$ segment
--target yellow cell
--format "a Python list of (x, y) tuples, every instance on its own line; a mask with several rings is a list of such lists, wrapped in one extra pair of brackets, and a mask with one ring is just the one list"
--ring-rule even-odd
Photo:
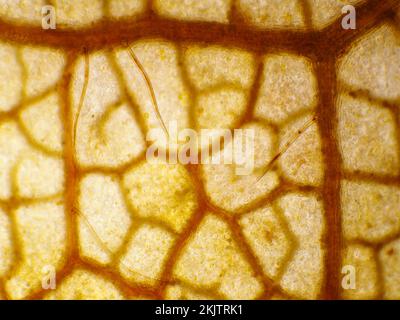
[(128, 246), (127, 250), (119, 262), (119, 269), (122, 275), (130, 281), (151, 285), (157, 284), (159, 282), (162, 271), (170, 250), (174, 242), (174, 236), (167, 231), (155, 226), (144, 225), (135, 232)]
[[(342, 264), (343, 267), (348, 266), (354, 268), (354, 287), (342, 289), (342, 296), (346, 299), (372, 299), (376, 298), (379, 290), (378, 283), (378, 277), (377, 262), (375, 258), (374, 250), (365, 246), (359, 245), (349, 245), (344, 249)], [(342, 280), (344, 276), (342, 271)]]
[(11, 266), (14, 259), (14, 253), (13, 246), (10, 220), (7, 214), (0, 208), (0, 279), (9, 271)]
[(166, 299), (177, 300), (209, 300), (218, 299), (215, 295), (205, 292), (196, 288), (191, 288), (187, 286), (183, 285), (171, 285), (167, 287), (166, 294)]
[(17, 105), (20, 101), (23, 88), (22, 85), (22, 66), (18, 62), (18, 52), (16, 48), (8, 44), (0, 43), (0, 68), (2, 71), (0, 74), (0, 111), (8, 111)]
[(164, 223), (178, 233), (184, 228), (197, 206), (197, 202), (194, 187), (185, 168), (179, 164), (174, 165), (162, 162), (154, 163), (144, 162), (134, 167), (125, 174), (123, 181), (124, 188), (127, 193), (127, 197), (129, 204), (137, 215), (144, 218), (154, 219)]
[(284, 266), (285, 260), (291, 252), (293, 244), (290, 238), (290, 233), (271, 207), (265, 207), (249, 213), (244, 216), (240, 219), (240, 223), (243, 229), (244, 234), (248, 240), (250, 245), (262, 263), (263, 269), (266, 275), (275, 280)]
[(1, 18), (10, 22), (17, 23), (24, 23), (32, 25), (39, 25), (42, 19), (41, 8), (46, 4), (46, 0), (22, 0), (18, 1), (12, 0), (3, 0), (0, 7), (0, 14)]
[(55, 291), (47, 294), (45, 298), (51, 300), (120, 300), (124, 299), (122, 292), (114, 285), (112, 281), (94, 273), (89, 270), (78, 268), (65, 278)]
[(14, 299), (22, 299), (29, 295), (42, 290), (43, 284), (47, 277), (49, 268), (57, 272), (65, 261), (65, 255), (67, 236), (63, 203), (60, 200), (52, 202), (44, 202), (20, 207), (16, 209), (14, 213), (18, 232), (17, 236), (22, 247), (20, 247), (22, 259), (14, 270), (12, 274), (5, 284), (6, 291), (9, 296)]
[(86, 27), (100, 20), (103, 16), (103, 0), (82, 0), (78, 1), (64, 0), (53, 0), (50, 2), (54, 5), (56, 13), (56, 20), (60, 27), (74, 28), (81, 27)]
[(228, 84), (247, 89), (251, 86), (255, 72), (255, 62), (253, 57), (250, 53), (243, 50), (231, 49), (215, 46), (190, 46), (184, 50), (184, 59), (186, 70), (191, 81), (197, 89), (202, 90), (223, 84)]
[(343, 180), (341, 188), (342, 222), (344, 234), (347, 239), (355, 239), (364, 240), (373, 243), (379, 243), (385, 241), (385, 239), (398, 233), (400, 229), (400, 189), (396, 186), (388, 186), (381, 184), (370, 182), (362, 182)]
[(52, 92), (39, 101), (26, 106), (20, 113), (20, 117), (22, 125), (27, 132), (28, 137), (34, 140), (44, 151), (59, 155), (61, 154), (63, 145), (63, 125), (61, 118), (60, 98), (56, 92)]
[(174, 272), (175, 276), (194, 285), (217, 288), (220, 294), (229, 299), (249, 299), (254, 298), (262, 292), (262, 286), (259, 280), (253, 275), (253, 271), (240, 252), (232, 237), (231, 232), (224, 222), (212, 215), (207, 215), (197, 231), (193, 236), (186, 246), (182, 255), (176, 264)]
[(14, 183), (13, 170), (18, 161), (19, 156), (25, 151), (28, 150), (29, 146), (25, 138), (22, 134), (18, 127), (17, 123), (14, 121), (5, 121), (0, 124), (0, 153), (1, 157), (0, 166), (0, 199), (9, 199), (12, 195), (12, 187)]
[(108, 8), (109, 14), (111, 17), (119, 19), (119, 18), (123, 18), (136, 16), (144, 12), (146, 8), (147, 2), (147, 0), (109, 0), (108, 3)]
[(345, 169), (354, 172), (358, 171), (383, 175), (396, 175), (399, 171), (399, 154), (398, 150), (399, 146), (396, 135), (396, 124), (394, 116), (390, 110), (385, 109), (379, 105), (347, 96), (343, 94), (338, 102), (338, 112), (339, 122), (338, 129), (340, 146)]
[(61, 158), (52, 157), (36, 151), (29, 152), (26, 152), (22, 155), (20, 157), (14, 168), (15, 180), (15, 195), (24, 198), (40, 198), (49, 197), (61, 194), (64, 188), (64, 164)]
[(396, 300), (400, 299), (400, 240), (394, 240), (384, 246), (381, 250), (379, 254), (379, 258), (382, 266), (383, 284), (384, 292), (384, 297), (387, 299)]
[(228, 88), (206, 93), (199, 96), (196, 105), (195, 118), (199, 128), (208, 128), (212, 129), (219, 128), (223, 129), (228, 128), (234, 128), (243, 114), (246, 108), (246, 96), (243, 91)]

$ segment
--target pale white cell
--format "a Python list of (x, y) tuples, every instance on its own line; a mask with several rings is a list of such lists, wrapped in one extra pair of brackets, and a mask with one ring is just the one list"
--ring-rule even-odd
[(247, 18), (249, 23), (260, 28), (304, 28), (304, 19), (301, 5), (299, 0), (236, 0), (236, 7), (240, 14), (241, 14)]
[(399, 171), (399, 143), (396, 136), (396, 124), (394, 116), (389, 109), (385, 109), (379, 105), (354, 98), (343, 94), (338, 102), (338, 112), (339, 124), (338, 122), (339, 143), (341, 150), (345, 169), (352, 171), (359, 171), (384, 175), (396, 175)]
[[(178, 59), (177, 50), (174, 44), (168, 42), (150, 41), (141, 41), (130, 46), (132, 52), (141, 65), (136, 64), (129, 50), (120, 50), (115, 53), (117, 63), (124, 77), (124, 80), (129, 91), (141, 113), (146, 129), (160, 129), (154, 140), (162, 148), (166, 148), (160, 141), (166, 139), (167, 133), (164, 131), (163, 122), (167, 130), (171, 130), (170, 127), (176, 123), (178, 132), (189, 127), (189, 112), (190, 102), (189, 95), (182, 78)], [(155, 102), (152, 98), (151, 90), (152, 88), (155, 96)], [(146, 138), (149, 143), (152, 138), (147, 134)], [(159, 114), (156, 113), (157, 106), (159, 110)], [(145, 81), (147, 76), (149, 81)]]
[[(311, 15), (313, 26), (317, 29), (321, 29), (327, 26), (337, 19), (345, 16), (348, 12), (342, 15), (342, 8), (348, 5), (356, 6), (366, 1), (367, 0), (307, 0), (310, 6), (312, 17)], [(337, 22), (341, 24), (341, 21)]]
[(42, 19), (41, 8), (46, 4), (46, 0), (0, 0), (0, 14), (1, 18), (7, 21), (14, 23), (23, 23), (35, 25), (39, 25)]
[(321, 141), (318, 127), (316, 121), (312, 122), (313, 115), (307, 115), (295, 120), (284, 126), (280, 133), (280, 138), (279, 151), (281, 155), (278, 161), (283, 175), (289, 180), (302, 185), (306, 185), (319, 186), (322, 182), (324, 174), (324, 166), (321, 148)]
[(55, 86), (58, 81), (61, 81), (62, 74), (65, 64), (65, 57), (62, 51), (47, 48), (37, 47), (23, 47), (21, 50), (22, 61), (23, 61), (26, 74), (25, 87), (25, 93), (27, 97), (36, 96), (51, 87)]
[[(225, 144), (225, 148), (211, 154), (217, 163), (213, 164), (213, 158), (210, 156), (207, 163), (203, 164), (201, 168), (202, 177), (207, 195), (213, 204), (233, 213), (239, 209), (244, 207), (266, 195), (278, 186), (279, 182), (279, 176), (274, 168), (269, 168), (268, 165), (275, 154), (273, 147), (274, 132), (269, 128), (259, 124), (251, 123), (239, 129), (249, 129), (254, 130), (254, 148), (243, 138), (242, 142), (246, 142), (243, 148), (245, 158), (245, 162), (239, 163), (234, 155), (235, 149), (231, 142)], [(252, 150), (255, 156), (251, 157)]]
[(397, 33), (392, 26), (385, 24), (374, 30), (368, 33), (359, 41), (354, 44), (346, 55), (340, 60), (338, 78), (344, 83), (356, 90), (360, 89), (367, 90), (372, 96), (383, 99), (394, 100), (400, 98), (400, 45)]
[(204, 0), (200, 1), (196, 0), (155, 0), (153, 6), (155, 10), (159, 15), (181, 20), (208, 21), (212, 21), (224, 23), (227, 23), (231, 4), (231, 0)]
[(130, 214), (124, 202), (122, 191), (119, 185), (119, 181), (116, 177), (99, 174), (89, 174), (83, 178), (80, 184), (78, 229), (79, 235), (81, 255), (102, 264), (106, 264), (112, 261), (113, 255), (119, 248), (124, 241), (131, 223)]
[(75, 144), (77, 156), (81, 165), (85, 167), (96, 166), (102, 166), (114, 168), (125, 164), (137, 157), (144, 151), (144, 142), (142, 134), (131, 109), (127, 104), (120, 102), (121, 95), (118, 80), (105, 53), (99, 52), (90, 56), (89, 63), (89, 75), (85, 97), (81, 106), (81, 111), (77, 119), (80, 100), (83, 90), (85, 78), (85, 59), (81, 59), (76, 69), (72, 90), (74, 113), (74, 123), (77, 132)]
[(274, 123), (279, 124), (283, 122), (289, 117), (299, 112), (306, 110), (311, 110), (316, 107), (318, 96), (315, 75), (311, 61), (303, 57), (289, 54), (280, 54), (278, 55), (267, 55), (264, 59), (264, 66), (261, 87), (258, 93), (258, 97), (254, 113), (256, 117), (262, 118)]

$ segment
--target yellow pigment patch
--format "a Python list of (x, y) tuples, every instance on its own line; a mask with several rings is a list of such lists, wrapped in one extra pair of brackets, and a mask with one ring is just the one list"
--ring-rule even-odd
[(174, 165), (163, 163), (150, 163), (146, 162), (128, 171), (124, 177), (123, 181), (124, 187), (127, 192), (127, 197), (129, 204), (137, 215), (141, 217), (155, 219), (161, 222), (166, 223), (169, 227), (178, 232), (184, 227), (193, 213), (197, 206), (196, 196), (194, 192), (194, 188), (191, 182), (188, 174), (184, 167), (178, 164)]

